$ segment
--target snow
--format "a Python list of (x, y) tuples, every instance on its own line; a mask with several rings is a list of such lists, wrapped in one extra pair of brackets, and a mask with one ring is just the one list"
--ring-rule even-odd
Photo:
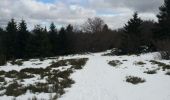
[[(165, 76), (163, 71), (162, 73), (161, 71), (156, 74), (150, 75), (142, 72), (146, 71), (146, 67), (151, 69), (151, 64), (147, 63), (144, 68), (133, 64), (136, 61), (143, 61), (148, 62), (145, 60), (159, 60), (159, 53), (152, 53), (146, 54), (139, 56), (116, 56), (106, 57), (100, 56), (100, 52), (99, 54), (95, 54), (95, 56), (91, 56), (90, 55), (89, 60), (84, 69), (77, 72), (73, 74), (72, 75), (73, 80), (75, 80), (75, 84), (71, 88), (67, 89), (67, 93), (62, 96), (59, 100), (112, 100), (170, 100), (170, 76)], [(145, 78), (146, 82), (141, 84), (135, 85), (125, 82), (125, 77), (130, 75)], [(119, 61), (126, 60), (124, 59), (128, 60), (121, 65), (117, 68), (113, 68), (112, 66), (108, 65), (108, 61), (115, 60), (121, 60)]]
[[(134, 55), (126, 56), (101, 56), (102, 54), (107, 52), (103, 52), (101, 53), (97, 53), (85, 55), (81, 55), (65, 56), (59, 58), (58, 60), (64, 59), (81, 58), (89, 58), (89, 59), (83, 69), (75, 71), (71, 76), (71, 78), (76, 82), (71, 86), (73, 87), (65, 89), (66, 93), (59, 98), (59, 100), (170, 100), (170, 76), (164, 74), (168, 71), (166, 71), (158, 70), (156, 74), (148, 74), (144, 73), (144, 71), (151, 70), (159, 68), (157, 65), (154, 65), (149, 62), (150, 60), (154, 60), (168, 64), (170, 64), (170, 60), (161, 60), (160, 54), (156, 52), (152, 53), (142, 54), (138, 56)], [(23, 65), (24, 66), (20, 66), (10, 65), (9, 63), (5, 66), (0, 66), (0, 70), (8, 71), (12, 70), (16, 70), (18, 71), (25, 68), (44, 68), (50, 65), (50, 63), (54, 60), (50, 59), (47, 59), (43, 61), (36, 60), (32, 62), (30, 61), (25, 61)], [(40, 99), (42, 98), (48, 100), (50, 96), (50, 94), (44, 93), (36, 94), (32, 94), (28, 92), (26, 94), (21, 96), (17, 97), (17, 100), (26, 100), (35, 96)], [(135, 76), (143, 78), (147, 81), (146, 82), (135, 85), (126, 82), (126, 76)], [(109, 65), (108, 62), (114, 60), (118, 60), (122, 62), (124, 64), (118, 65), (120, 66), (114, 67)], [(31, 84), (36, 81), (40, 81), (39, 80), (35, 80), (34, 79), (24, 80), (26, 84)], [(14, 97), (5, 96), (2, 96), (1, 95), (0, 100), (10, 100)], [(143, 65), (136, 65), (135, 62), (139, 62), (140, 61), (141, 61), (147, 64)], [(33, 63), (43, 63), (39, 65), (34, 65)], [(57, 68), (57, 69), (64, 70), (66, 70), (61, 67)], [(69, 66), (65, 67), (66, 69), (71, 67)], [(43, 78), (42, 82), (45, 81)], [(126, 60), (128, 61), (123, 61)]]

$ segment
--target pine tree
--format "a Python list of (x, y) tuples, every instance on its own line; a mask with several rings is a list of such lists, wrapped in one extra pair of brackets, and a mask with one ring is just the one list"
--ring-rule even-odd
[(19, 23), (19, 27), (18, 32), (16, 38), (16, 50), (17, 48), (16, 52), (16, 56), (17, 58), (21, 58), (25, 57), (26, 53), (26, 48), (27, 50), (26, 46), (28, 41), (29, 33), (27, 29), (27, 25), (25, 21), (23, 20)]
[(164, 0), (164, 5), (159, 8), (160, 12), (157, 16), (158, 18), (158, 22), (157, 26), (155, 30), (154, 38), (157, 40), (159, 40), (170, 39), (170, 0)]
[(48, 37), (47, 31), (39, 25), (35, 26), (35, 27), (32, 34), (34, 35), (30, 36), (28, 46), (27, 44), (27, 48), (28, 56), (31, 57), (43, 57), (50, 56), (51, 51), (51, 47)]
[(66, 29), (67, 33), (71, 34), (73, 31), (73, 26), (70, 24), (69, 24)]
[(140, 39), (141, 35), (141, 26), (143, 21), (138, 17), (138, 13), (136, 12), (135, 12), (132, 19), (129, 20), (127, 24), (125, 24), (123, 37), (122, 42), (123, 42), (122, 47), (122, 49), (123, 47), (125, 51), (123, 52), (132, 53), (138, 52), (139, 46), (141, 46), (141, 42), (140, 44), (141, 38)]
[(57, 46), (58, 40), (57, 31), (56, 27), (53, 22), (52, 22), (50, 26), (50, 30), (48, 35), (50, 43), (51, 43), (52, 50), (51, 50), (54, 56), (57, 54), (57, 48), (58, 44)]
[(73, 35), (74, 37), (73, 27), (70, 23), (66, 28), (66, 37), (65, 38), (67, 46), (66, 51), (67, 49), (67, 54), (73, 53), (74, 52), (73, 49), (73, 37), (74, 39)]
[(62, 55), (65, 55), (67, 52), (66, 53), (67, 49), (67, 42), (66, 35), (66, 31), (64, 27), (62, 27), (59, 32), (58, 38), (59, 42), (58, 41), (58, 46), (59, 50), (58, 48), (59, 52), (58, 53)]
[(108, 25), (106, 23), (103, 27), (103, 31), (102, 29), (103, 32), (108, 32), (109, 30)]
[(10, 23), (9, 21), (7, 27), (6, 28), (6, 32), (4, 36), (4, 41), (5, 49), (5, 53), (8, 59), (15, 58), (16, 48), (16, 40), (17, 28), (16, 21), (15, 23), (14, 19), (11, 19)]
[(6, 57), (4, 53), (4, 47), (3, 42), (4, 44), (3, 40), (4, 36), (3, 38), (4, 34), (4, 31), (1, 27), (0, 29), (0, 66), (6, 64)]

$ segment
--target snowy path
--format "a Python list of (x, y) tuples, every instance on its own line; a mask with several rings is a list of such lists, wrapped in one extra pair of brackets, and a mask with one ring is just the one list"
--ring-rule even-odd
[[(76, 82), (71, 89), (70, 91), (69, 89), (68, 95), (66, 92), (66, 98), (62, 98), (61, 100), (69, 100), (70, 97), (73, 100), (106, 100), (106, 98), (110, 98), (115, 99), (115, 96), (111, 93), (110, 92), (111, 88), (106, 88), (106, 86), (111, 86), (112, 82), (110, 81), (111, 77), (111, 76), (113, 72), (110, 68), (105, 60), (100, 58), (101, 57), (93, 56), (95, 57), (90, 57), (89, 60), (86, 65), (84, 69), (84, 70), (78, 72), (72, 75), (73, 79), (75, 79)], [(103, 67), (105, 68), (102, 68)]]
[[(129, 62), (133, 63), (131, 62), (138, 60), (144, 60), (142, 57), (134, 58), (125, 57), (131, 60), (127, 62), (122, 65), (123, 67), (119, 69), (115, 69), (106, 63), (111, 60), (116, 59), (120, 59), (118, 60), (122, 59), (118, 57), (115, 58), (111, 57), (101, 57), (100, 55), (96, 55), (94, 56), (90, 56), (88, 61), (86, 65), (82, 70), (75, 72), (72, 76), (73, 80), (75, 80), (76, 84), (73, 84), (71, 88), (67, 89), (67, 92), (58, 100), (170, 100), (170, 77), (163, 74), (162, 73), (154, 75), (146, 75), (142, 72), (144, 71), (138, 72), (141, 70), (138, 68), (129, 68), (131, 69), (124, 67), (127, 65), (129, 66), (133, 66), (133, 64), (129, 64)], [(125, 77), (128, 75), (137, 75), (143, 77), (147, 80), (147, 82), (137, 85), (133, 85), (129, 83), (125, 82)], [(146, 60), (150, 59), (153, 57), (146, 57), (145, 61)]]

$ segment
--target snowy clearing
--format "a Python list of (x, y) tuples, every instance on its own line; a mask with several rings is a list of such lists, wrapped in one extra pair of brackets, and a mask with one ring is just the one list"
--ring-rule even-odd
[[(43, 61), (35, 60), (34, 58), (34, 62), (28, 61), (23, 62), (23, 66), (12, 65), (9, 63), (5, 66), (0, 66), (0, 71), (8, 71), (15, 70), (19, 71), (25, 68), (45, 68), (51, 65), (51, 62), (56, 61), (54, 62), (64, 59), (87, 58), (89, 58), (85, 66), (81, 70), (77, 70), (72, 73), (70, 77), (75, 83), (70, 87), (64, 89), (65, 93), (59, 97), (59, 100), (170, 100), (170, 75), (166, 74), (170, 71), (169, 69), (170, 61), (168, 60), (160, 60), (160, 53), (152, 53), (142, 54), (138, 56), (137, 55), (123, 56), (103, 56), (101, 55), (107, 52), (103, 52), (101, 53), (97, 53), (85, 55), (64, 56), (57, 59), (47, 59)], [(55, 95), (52, 93), (39, 93), (33, 94), (28, 91), (27, 90), (26, 94), (16, 97), (17, 100), (26, 100), (35, 96), (39, 99), (49, 99)], [(146, 81), (136, 84), (128, 83), (126, 79), (129, 75), (130, 76), (138, 77)], [(22, 84), (26, 85), (27, 84), (32, 84), (36, 81), (40, 81), (36, 79), (41, 76), (37, 76), (30, 79), (26, 79)], [(68, 66), (61, 66), (57, 68), (53, 68), (53, 70), (58, 70), (63, 71), (72, 67), (68, 64)], [(10, 100), (15, 97), (9, 96), (4, 95), (0, 96), (0, 100)], [(164, 71), (162, 68), (163, 66), (158, 65), (157, 63), (153, 63), (153, 61), (162, 63), (166, 66)], [(10, 81), (10, 78), (5, 78), (6, 81)], [(112, 61), (113, 66), (108, 62)], [(45, 79), (42, 79), (41, 82), (45, 82)], [(32, 63), (42, 63), (37, 65)], [(0, 91), (0, 93), (2, 92), (4, 91)]]

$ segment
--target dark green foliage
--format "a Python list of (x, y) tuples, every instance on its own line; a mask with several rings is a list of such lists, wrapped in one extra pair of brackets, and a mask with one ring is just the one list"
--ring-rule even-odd
[(53, 55), (56, 55), (57, 54), (58, 46), (58, 38), (56, 26), (55, 27), (54, 23), (51, 23), (50, 28), (49, 34), (48, 35), (50, 43), (51, 43), (52, 48), (51, 52), (52, 50)]
[(5, 47), (4, 43), (4, 39), (5, 31), (4, 30), (0, 28), (0, 66), (5, 65), (7, 61), (5, 53), (5, 48), (4, 45)]
[(158, 18), (158, 22), (160, 23), (157, 23), (157, 25), (155, 29), (156, 30), (154, 36), (155, 39), (158, 40), (163, 40), (170, 39), (170, 0), (164, 0), (164, 5), (163, 5), (159, 8), (160, 12), (157, 16)]
[(27, 51), (28, 57), (43, 57), (50, 56), (50, 54), (51, 46), (48, 38), (47, 31), (39, 25), (35, 26), (35, 27), (33, 31), (33, 35), (31, 37), (30, 35), (29, 42), (27, 45)]
[(11, 19), (10, 23), (9, 21), (7, 26), (6, 29), (6, 34), (5, 32), (3, 41), (4, 45), (4, 50), (5, 54), (8, 59), (13, 58), (15, 57), (16, 49), (16, 42), (17, 28), (16, 21), (15, 23), (14, 19)]
[(59, 32), (58, 39), (59, 43), (58, 41), (58, 51), (59, 49), (58, 53), (62, 55), (63, 55), (67, 54), (66, 50), (67, 52), (66, 48), (67, 50), (67, 45), (68, 41), (67, 40), (66, 31), (64, 27), (63, 26)]
[(30, 35), (27, 29), (27, 25), (25, 21), (23, 19), (19, 24), (18, 33), (17, 31), (16, 40), (16, 58), (25, 58), (26, 56), (26, 46), (28, 42), (29, 35)]
[(126, 82), (128, 82), (134, 84), (144, 83), (145, 81), (146, 80), (139, 77), (131, 76), (127, 76), (126, 78)]
[(4, 55), (0, 55), (0, 66), (2, 66), (6, 64), (7, 63), (6, 56)]
[(142, 42), (141, 37), (141, 26), (143, 21), (138, 17), (138, 13), (136, 12), (135, 12), (132, 19), (131, 18), (125, 26), (124, 29), (124, 34), (122, 34), (122, 47), (121, 45), (122, 50), (126, 53), (138, 53), (141, 45), (141, 40)]
[(153, 33), (154, 31), (154, 35), (153, 36), (155, 41), (154, 42), (156, 43), (154, 43), (157, 48), (157, 50), (161, 51), (165, 51), (169, 53), (170, 53), (170, 0), (164, 0), (164, 4), (159, 8), (160, 11), (158, 15), (157, 14), (158, 19), (158, 22), (155, 27)]

